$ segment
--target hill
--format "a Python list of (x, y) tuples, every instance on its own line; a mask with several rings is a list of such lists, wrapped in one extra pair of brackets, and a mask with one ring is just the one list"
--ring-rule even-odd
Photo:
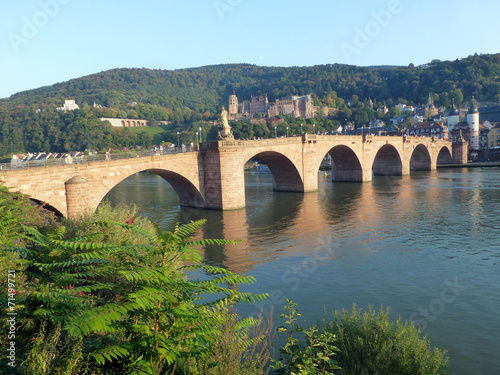
[[(422, 67), (393, 67), (389, 66), (361, 67), (337, 64), (321, 65), (309, 67), (263, 67), (246, 64), (219, 65), (169, 71), (145, 69), (115, 69), (32, 90), (21, 92), (0, 101), (0, 127), (1, 135), (0, 154), (30, 150), (45, 144), (45, 149), (54, 148), (61, 151), (67, 147), (85, 146), (69, 139), (65, 147), (58, 130), (71, 125), (72, 115), (49, 115), (67, 99), (73, 98), (87, 114), (87, 127), (91, 121), (96, 126), (98, 116), (148, 119), (154, 124), (158, 121), (170, 121), (182, 131), (187, 125), (204, 120), (213, 120), (220, 111), (220, 106), (227, 104), (228, 96), (234, 92), (242, 100), (249, 100), (251, 95), (267, 94), (270, 101), (286, 96), (312, 94), (316, 105), (324, 104), (344, 109), (347, 101), (363, 103), (371, 98), (376, 105), (385, 104), (390, 106), (400, 101), (414, 105), (426, 102), (429, 93), (433, 94), (436, 105), (449, 107), (453, 98), (458, 105), (474, 96), (481, 102), (495, 102), (500, 94), (500, 54), (492, 55), (476, 55), (457, 61), (435, 61)], [(355, 114), (346, 110), (342, 115), (342, 121), (351, 119)], [(27, 140), (35, 131), (42, 140), (33, 142)], [(116, 136), (116, 129), (108, 129), (108, 135), (112, 138)], [(106, 108), (95, 109), (91, 107), (94, 102)], [(50, 127), (56, 136), (50, 138), (49, 131)]]

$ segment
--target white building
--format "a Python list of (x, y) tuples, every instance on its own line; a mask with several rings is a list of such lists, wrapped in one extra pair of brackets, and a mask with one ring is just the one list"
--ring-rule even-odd
[(405, 104), (401, 104), (401, 103), (396, 106), (396, 107), (400, 108), (401, 112), (402, 113), (406, 111), (407, 112), (414, 112), (415, 110), (416, 109), (412, 106), (408, 106)]
[(57, 108), (57, 111), (71, 111), (79, 109), (79, 107), (76, 103), (75, 100), (65, 100), (65, 103), (63, 107), (61, 107)]
[(459, 111), (456, 109), (454, 105), (454, 100), (452, 106), (452, 107), (448, 115), (448, 125), (450, 135), (451, 133), (452, 132), (454, 127), (459, 123)]
[(472, 150), (480, 150), (479, 139), (479, 111), (476, 105), (473, 97), (471, 106), (469, 109), (467, 116), (467, 122), (471, 130), (471, 136), (469, 148)]
[(148, 126), (148, 121), (146, 120), (132, 119), (110, 118), (99, 118), (99, 120), (103, 122), (105, 121), (109, 121), (113, 127), (143, 127)]

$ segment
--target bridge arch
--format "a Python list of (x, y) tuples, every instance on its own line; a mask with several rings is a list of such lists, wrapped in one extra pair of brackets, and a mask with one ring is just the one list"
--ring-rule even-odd
[(247, 161), (253, 158), (257, 158), (263, 161), (269, 168), (273, 177), (273, 188), (275, 191), (290, 192), (304, 192), (304, 183), (301, 175), (295, 164), (286, 156), (284, 154), (274, 151), (262, 151), (252, 155), (249, 157), (245, 155), (246, 161)]
[(431, 157), (429, 152), (427, 148), (422, 144), (418, 144), (414, 149), (411, 155), (410, 162), (410, 171), (431, 171)]
[(127, 178), (137, 173), (148, 171), (159, 176), (169, 183), (177, 194), (178, 195), (181, 206), (200, 207), (205, 207), (205, 201), (202, 195), (196, 186), (187, 178), (180, 174), (170, 170), (153, 168), (144, 168), (128, 174), (123, 174), (107, 181), (107, 182), (100, 185), (96, 190), (94, 196), (95, 210), (104, 198), (114, 187)]
[(384, 144), (378, 151), (375, 157), (372, 165), (372, 169), (373, 175), (378, 176), (402, 176), (403, 172), (403, 166), (402, 162), (401, 157), (398, 151), (393, 145), (389, 144)]
[(363, 182), (363, 172), (361, 164), (357, 155), (351, 148), (345, 145), (338, 145), (327, 151), (332, 160), (332, 180), (335, 182)]
[(30, 198), (31, 201), (39, 206), (43, 209), (52, 213), (57, 217), (60, 218), (64, 217), (64, 216), (61, 210), (56, 207), (54, 207), (58, 204), (53, 205), (44, 201), (31, 197)]
[(448, 164), (452, 164), (453, 162), (453, 160), (452, 155), (449, 148), (445, 146), (443, 146), (439, 151), (438, 155), (437, 156), (437, 165)]

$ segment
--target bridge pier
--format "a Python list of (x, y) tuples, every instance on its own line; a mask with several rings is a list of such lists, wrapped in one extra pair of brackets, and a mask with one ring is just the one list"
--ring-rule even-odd
[(224, 210), (232, 210), (245, 207), (245, 189), (243, 163), (240, 151), (234, 148), (217, 148), (219, 142), (212, 142), (212, 145), (206, 143), (203, 152), (203, 166), (204, 192), (206, 208)]
[(65, 182), (66, 203), (67, 211), (65, 216), (70, 219), (75, 219), (83, 215), (86, 209), (88, 209), (88, 200), (86, 197), (88, 194), (89, 185), (86, 179), (77, 175)]

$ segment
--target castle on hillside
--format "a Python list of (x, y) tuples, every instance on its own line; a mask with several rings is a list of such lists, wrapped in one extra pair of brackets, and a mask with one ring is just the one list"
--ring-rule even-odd
[(299, 96), (294, 96), (277, 99), (276, 102), (269, 102), (267, 95), (260, 95), (259, 97), (251, 96), (251, 100), (240, 103), (239, 104), (237, 96), (234, 94), (229, 96), (228, 117), (231, 121), (240, 118), (252, 116), (257, 113), (265, 116), (272, 117), (280, 115), (291, 115), (297, 118), (310, 118), (314, 117), (318, 108), (313, 106), (311, 95)]
[(65, 100), (63, 107), (59, 107), (55, 110), (59, 111), (68, 112), (66, 111), (71, 111), (79, 109), (79, 107), (76, 103), (75, 100)]

